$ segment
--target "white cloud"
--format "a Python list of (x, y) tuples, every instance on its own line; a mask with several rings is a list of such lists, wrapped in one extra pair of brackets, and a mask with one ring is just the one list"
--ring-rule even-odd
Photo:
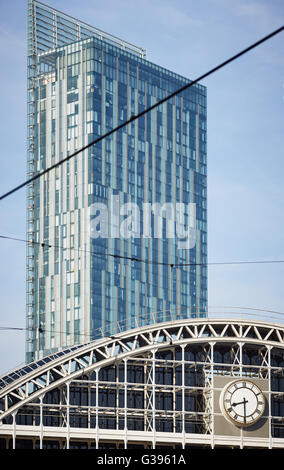
[(271, 2), (267, 2), (250, 0), (239, 0), (235, 1), (221, 0), (211, 0), (218, 8), (218, 6), (230, 11), (234, 15), (242, 18), (250, 22), (254, 29), (261, 31), (273, 29), (277, 27), (278, 24), (279, 28), (283, 23), (284, 11), (283, 9), (279, 11), (276, 3)]

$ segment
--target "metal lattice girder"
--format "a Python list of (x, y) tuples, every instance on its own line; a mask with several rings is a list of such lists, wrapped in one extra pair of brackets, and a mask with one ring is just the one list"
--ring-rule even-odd
[[(43, 359), (31, 364), (0, 379), (0, 419), (4, 418), (10, 414), (16, 412), (18, 408), (40, 396), (44, 393), (94, 370), (104, 367), (118, 360), (134, 357), (138, 354), (143, 354), (171, 346), (183, 345), (195, 343), (206, 344), (222, 342), (232, 343), (236, 345), (243, 343), (250, 343), (259, 344), (264, 363), (267, 364), (267, 352), (262, 349), (264, 344), (270, 346), (284, 347), (284, 330), (283, 326), (276, 324), (239, 320), (235, 321), (226, 319), (217, 320), (207, 319), (184, 319), (179, 321), (162, 323), (126, 331), (117, 335), (105, 338), (61, 352), (48, 361)], [(150, 372), (149, 381), (155, 385), (154, 371)], [(208, 349), (203, 349), (206, 353), (206, 361), (210, 365), (210, 354)], [(235, 356), (238, 347), (234, 345)], [(148, 392), (153, 394), (153, 390)], [(149, 423), (149, 428), (153, 425)]]

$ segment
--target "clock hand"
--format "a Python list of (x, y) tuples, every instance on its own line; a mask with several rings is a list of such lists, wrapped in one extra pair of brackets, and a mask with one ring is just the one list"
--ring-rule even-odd
[(248, 400), (245, 400), (245, 398), (243, 399), (244, 409), (244, 423), (246, 423), (246, 403), (248, 403)]
[(240, 402), (235, 403), (237, 402), (233, 403), (232, 402), (232, 406), (236, 406), (240, 404), (244, 404), (244, 407), (247, 402), (248, 404), (248, 400), (245, 399), (245, 398)]

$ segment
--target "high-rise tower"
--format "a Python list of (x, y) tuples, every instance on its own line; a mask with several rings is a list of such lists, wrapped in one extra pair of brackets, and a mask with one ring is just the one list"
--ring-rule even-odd
[[(197, 84), (64, 163), (29, 185), (27, 192), (27, 234), (29, 242), (27, 250), (27, 361), (32, 360), (59, 348), (148, 323), (191, 315), (205, 317), (207, 310), (207, 288), (206, 99), (206, 87)], [(188, 80), (146, 60), (144, 50), (112, 36), (34, 0), (28, 1), (28, 146), (27, 171), (29, 177), (61, 160), (184, 85)], [(191, 227), (191, 242), (187, 246), (188, 236), (187, 227)]]

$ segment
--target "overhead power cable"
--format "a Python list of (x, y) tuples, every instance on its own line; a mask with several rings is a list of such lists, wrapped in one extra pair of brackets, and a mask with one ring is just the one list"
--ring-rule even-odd
[[(231, 315), (235, 315), (242, 319), (244, 316), (255, 317), (259, 320), (259, 312), (262, 312), (262, 317), (273, 318), (279, 320), (277, 315), (284, 316), (284, 312), (273, 310), (249, 307), (221, 306), (208, 306), (208, 316), (201, 319), (204, 321), (212, 319), (216, 319), (218, 318), (211, 315), (222, 315), (225, 313)], [(18, 327), (0, 326), (0, 331), (11, 331), (15, 330), (22, 331), (32, 331), (40, 333), (47, 333), (69, 335), (71, 332), (53, 329), (46, 329), (43, 324), (38, 327)], [(119, 332), (112, 334), (107, 333), (108, 329), (114, 326), (120, 328), (120, 331), (125, 331), (122, 324), (127, 323), (126, 318), (123, 322), (112, 322), (108, 327), (99, 327), (88, 333), (76, 333), (76, 336), (81, 337), (88, 338), (92, 341), (98, 332), (105, 333), (105, 336), (111, 336), (115, 337)], [(185, 313), (178, 313), (180, 307), (175, 309), (168, 309), (152, 312), (146, 312), (145, 315), (153, 320), (160, 314), (167, 316), (175, 315), (175, 319), (178, 320), (184, 318)], [(187, 318), (194, 320), (199, 319), (198, 314), (205, 314), (204, 309), (195, 309), (188, 314)], [(230, 312), (222, 312), (221, 309), (230, 309)], [(212, 311), (210, 312), (210, 309), (216, 309), (218, 312)], [(196, 318), (191, 315), (197, 315), (197, 318)], [(232, 310), (234, 310), (241, 310), (238, 312)]]
[(143, 259), (135, 257), (115, 254), (111, 253), (101, 253), (86, 249), (65, 247), (47, 242), (38, 242), (10, 236), (0, 235), (0, 239), (5, 239), (13, 241), (18, 241), (27, 244), (33, 245), (37, 245), (43, 248), (51, 248), (69, 250), (73, 250), (81, 252), (90, 254), (91, 256), (95, 256), (102, 257), (107, 256), (120, 259), (125, 259), (130, 261), (143, 263), (147, 264), (151, 264), (167, 266), (173, 268), (183, 267), (206, 266), (231, 265), (254, 264), (279, 264), (284, 263), (284, 260), (258, 260), (217, 262), (195, 263), (197, 262), (187, 263), (180, 263), (178, 264), (162, 262), (147, 259)]
[(81, 148), (73, 153), (42, 171), (36, 174), (24, 182), (0, 196), (0, 201), (6, 198), (22, 188), (33, 182), (42, 176), (71, 159), (75, 156), (84, 151), (103, 140), (144, 115), (153, 110), (162, 104), (191, 87), (199, 82), (247, 53), (260, 45), (278, 34), (284, 30), (284, 25), (269, 34), (223, 62), (220, 64), (214, 67), (194, 80), (188, 83), (151, 106), (142, 111), (137, 114), (133, 115), (129, 119)]
[(73, 250), (84, 253), (88, 253), (92, 256), (104, 257), (104, 256), (116, 258), (121, 259), (125, 259), (131, 261), (152, 264), (162, 265), (174, 267), (174, 265), (167, 263), (151, 260), (145, 260), (132, 256), (128, 256), (111, 253), (103, 253), (85, 249), (81, 248), (69, 247), (64, 247), (60, 245), (52, 244), (49, 242), (38, 242), (33, 240), (29, 240), (10, 236), (0, 235), (0, 239), (5, 239), (9, 240), (22, 242), (26, 244), (33, 245), (37, 245), (43, 248), (52, 248), (66, 250)]
[(253, 260), (249, 261), (239, 261), (219, 262), (198, 263), (190, 263), (174, 264), (173, 267), (177, 267), (196, 266), (201, 266), (208, 265), (206, 266), (215, 265), (231, 265), (252, 264), (271, 264), (284, 263), (284, 260)]

